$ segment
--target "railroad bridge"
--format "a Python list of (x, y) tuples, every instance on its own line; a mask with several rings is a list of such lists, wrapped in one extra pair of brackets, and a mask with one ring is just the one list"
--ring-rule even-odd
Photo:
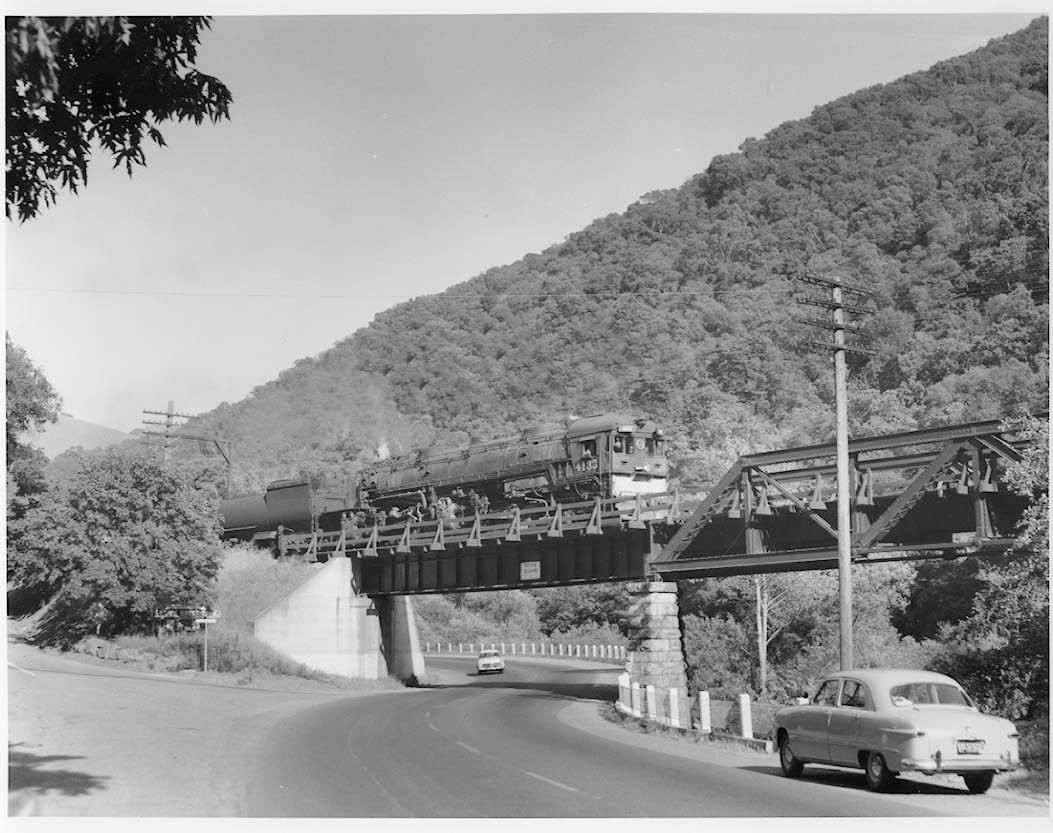
[[(675, 494), (520, 508), (463, 518), (284, 536), (280, 547), (287, 557), (328, 562), (322, 574), (340, 575), (322, 595), (334, 593), (366, 614), (379, 612), (387, 667), (401, 677), (419, 676), (424, 667), (407, 641), (416, 637), (408, 595), (536, 587), (615, 581), (639, 582), (636, 620), (641, 631), (629, 641), (658, 651), (634, 651), (637, 676), (667, 686), (684, 671), (676, 615), (676, 579), (837, 568), (836, 446), (832, 443), (743, 455), (707, 493), (694, 498)], [(1002, 553), (1011, 546), (1028, 499), (1009, 490), (1000, 477), (1006, 465), (1021, 460), (1027, 442), (995, 420), (850, 440), (853, 564)], [(291, 596), (256, 620), (257, 635), (312, 665), (311, 643), (290, 651), (291, 634), (290, 613)], [(372, 675), (344, 662), (327, 669), (355, 676)]]

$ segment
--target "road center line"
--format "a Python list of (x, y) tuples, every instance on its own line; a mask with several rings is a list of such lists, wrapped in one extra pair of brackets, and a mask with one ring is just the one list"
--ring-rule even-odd
[(430, 729), (436, 732), (438, 732), (439, 731), (437, 727), (433, 724), (429, 722), (428, 724), (427, 724)]
[(458, 745), (471, 752), (477, 754), (482, 754), (479, 750), (475, 748), (460, 741), (456, 741), (457, 745)]
[(530, 771), (525, 771), (525, 774), (536, 779), (551, 785), (571, 792), (577, 793), (581, 792), (578, 789), (554, 780), (545, 777)]
[(12, 662), (7, 662), (8, 666), (24, 673), (30, 676), (36, 676), (35, 673)]

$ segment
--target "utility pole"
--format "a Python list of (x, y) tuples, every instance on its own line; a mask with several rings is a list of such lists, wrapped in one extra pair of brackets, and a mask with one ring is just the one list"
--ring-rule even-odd
[(144, 430), (143, 434), (163, 437), (163, 458), (166, 465), (170, 462), (172, 448), (176, 440), (185, 439), (212, 443), (227, 465), (226, 494), (230, 496), (232, 481), (232, 441), (211, 436), (187, 433), (180, 430), (184, 424), (175, 422), (176, 419), (193, 419), (195, 415), (174, 412), (174, 403), (169, 401), (167, 411), (143, 410), (144, 414), (163, 416), (165, 420), (142, 420), (145, 425), (164, 425), (164, 431)]
[(148, 415), (163, 416), (165, 420), (142, 420), (145, 425), (164, 425), (164, 431), (143, 431), (146, 435), (163, 436), (163, 460), (166, 465), (171, 461), (171, 451), (175, 441), (180, 436), (174, 431), (183, 423), (177, 423), (175, 419), (191, 419), (193, 415), (177, 413), (174, 410), (174, 403), (170, 400), (166, 411), (161, 411), (144, 409), (143, 413)]
[(852, 503), (848, 446), (847, 389), (847, 351), (872, 356), (872, 351), (846, 346), (846, 332), (865, 335), (865, 331), (847, 324), (845, 320), (845, 312), (866, 313), (863, 309), (845, 306), (843, 296), (845, 292), (868, 296), (873, 293), (834, 280), (807, 276), (796, 279), (831, 289), (831, 298), (829, 302), (806, 298), (797, 298), (800, 302), (832, 311), (832, 323), (813, 319), (798, 319), (807, 325), (833, 331), (833, 342), (819, 341), (808, 341), (807, 345), (833, 351), (835, 384), (838, 572), (840, 633), (840, 657), (841, 671), (854, 666), (852, 617), (853, 605), (851, 571), (852, 547), (852, 530), (851, 521)]

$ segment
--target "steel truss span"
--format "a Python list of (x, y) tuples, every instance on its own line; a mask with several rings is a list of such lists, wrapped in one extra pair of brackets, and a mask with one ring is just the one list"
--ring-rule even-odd
[[(630, 580), (690, 578), (836, 568), (837, 564), (837, 526), (834, 475), (835, 446), (831, 443), (742, 456), (703, 498), (691, 500), (670, 493), (513, 509), (466, 518), (287, 536), (282, 544), (287, 555), (314, 561), (346, 556), (355, 558), (359, 590), (370, 595), (435, 593)], [(988, 421), (850, 440), (853, 562), (858, 563), (1000, 554), (1014, 543), (1017, 525), (1030, 500), (1009, 490), (1000, 477), (1007, 464), (1021, 460), (1028, 440), (1003, 428), (1002, 421)]]

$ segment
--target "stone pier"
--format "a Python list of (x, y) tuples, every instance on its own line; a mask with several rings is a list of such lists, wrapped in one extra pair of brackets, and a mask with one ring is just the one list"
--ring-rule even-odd
[(677, 586), (675, 582), (643, 582), (629, 586), (632, 597), (628, 620), (628, 658), (626, 669), (632, 683), (638, 683), (643, 691), (649, 686), (654, 686), (655, 710), (660, 718), (669, 718), (669, 690), (678, 688), (677, 706), (679, 726), (688, 726), (689, 700), (687, 693), (686, 664), (684, 658), (678, 610)]

